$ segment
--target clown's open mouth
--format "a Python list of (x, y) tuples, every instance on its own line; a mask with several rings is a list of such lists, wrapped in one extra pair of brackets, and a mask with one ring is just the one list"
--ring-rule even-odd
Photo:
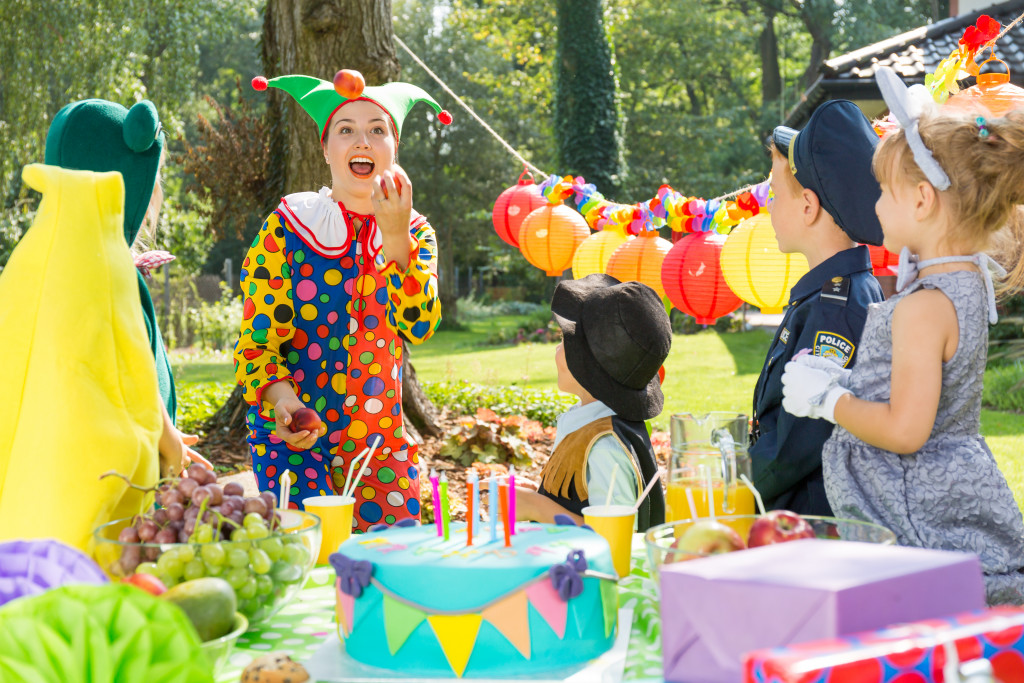
[(354, 175), (360, 178), (368, 178), (372, 175), (375, 165), (373, 161), (367, 157), (363, 156), (356, 156), (350, 160), (349, 165)]

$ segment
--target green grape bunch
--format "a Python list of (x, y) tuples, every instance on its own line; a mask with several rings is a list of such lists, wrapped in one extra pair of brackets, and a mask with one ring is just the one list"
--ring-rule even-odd
[(234, 481), (219, 486), (214, 473), (197, 464), (191, 464), (184, 478), (163, 479), (156, 489), (156, 508), (137, 517), (119, 533), (118, 541), (123, 545), (118, 567), (125, 576), (140, 572), (154, 576), (169, 588), (184, 581), (210, 576), (223, 578), (233, 587), (239, 600), (239, 610), (251, 619), (264, 617), (286, 591), (300, 580), (310, 559), (310, 552), (299, 535), (283, 533), (274, 495), (266, 491), (252, 497), (245, 497), (242, 485)]

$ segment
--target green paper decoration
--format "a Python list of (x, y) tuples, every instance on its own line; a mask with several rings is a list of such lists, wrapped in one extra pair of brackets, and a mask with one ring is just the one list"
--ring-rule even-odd
[(390, 653), (394, 656), (410, 635), (426, 617), (426, 613), (398, 601), (385, 594), (383, 598), (384, 626)]
[(201, 650), (198, 636), (185, 614), (176, 606), (129, 585), (108, 584), (104, 585), (68, 585), (42, 594), (13, 601), (0, 609), (0, 680), (22, 680), (28, 683), (115, 683), (119, 681), (145, 681), (149, 683), (213, 683), (212, 667)]

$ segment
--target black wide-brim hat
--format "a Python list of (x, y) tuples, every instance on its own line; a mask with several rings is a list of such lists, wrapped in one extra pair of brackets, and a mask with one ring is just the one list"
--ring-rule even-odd
[(566, 364), (576, 381), (595, 398), (601, 401), (623, 418), (635, 421), (652, 419), (661, 413), (664, 403), (658, 372), (668, 355), (672, 338), (669, 319), (661, 299), (653, 289), (639, 282), (622, 282), (606, 274), (593, 274), (577, 280), (559, 282), (555, 290), (551, 305), (555, 320), (562, 330)]
[(849, 237), (857, 242), (877, 246), (882, 244), (883, 236), (875, 205), (881, 194), (881, 188), (873, 173), (871, 163), (879, 138), (868, 120), (855, 104), (847, 100), (829, 100), (815, 109), (806, 126), (800, 131), (784, 126), (775, 128), (770, 138), (781, 154), (788, 157), (793, 174), (800, 185), (815, 192), (823, 208)]

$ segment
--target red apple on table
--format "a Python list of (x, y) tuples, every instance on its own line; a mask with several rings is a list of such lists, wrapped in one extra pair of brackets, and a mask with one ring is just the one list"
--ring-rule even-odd
[(722, 523), (711, 520), (699, 520), (690, 525), (682, 535), (671, 544), (665, 563), (682, 561), (708, 555), (719, 554), (745, 549), (747, 545), (736, 531)]
[(752, 548), (777, 543), (816, 537), (813, 527), (797, 513), (785, 510), (775, 510), (768, 512), (757, 519), (751, 527), (748, 538), (748, 546)]
[(336, 72), (333, 81), (334, 88), (338, 94), (347, 99), (352, 99), (360, 97), (363, 92), (365, 85), (365, 79), (359, 71), (347, 69), (343, 69)]
[(315, 410), (306, 407), (296, 410), (292, 417), (291, 428), (293, 432), (308, 431), (315, 433), (322, 437), (326, 432), (326, 425), (322, 422), (320, 417)]

